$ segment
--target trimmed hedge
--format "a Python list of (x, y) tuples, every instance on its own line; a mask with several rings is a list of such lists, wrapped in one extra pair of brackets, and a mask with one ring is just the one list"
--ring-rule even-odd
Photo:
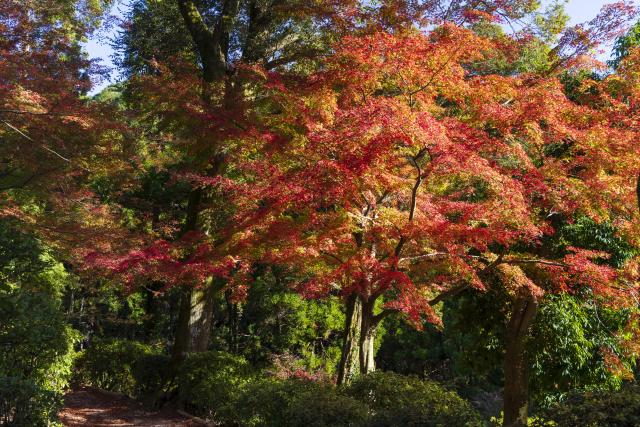
[(285, 380), (267, 379), (261, 379), (248, 385), (236, 404), (235, 412), (238, 416), (237, 422), (242, 426), (251, 427), (296, 427), (365, 426), (368, 419), (368, 407), (357, 400), (344, 395), (331, 384), (319, 383), (304, 379), (289, 379)]
[(235, 405), (236, 422), (241, 426), (256, 427), (286, 427), (373, 426), (480, 427), (484, 425), (479, 414), (465, 401), (455, 393), (444, 389), (436, 383), (391, 373), (377, 372), (359, 378), (346, 387), (336, 387), (330, 384), (320, 383), (302, 379), (277, 380), (273, 379), (264, 379), (248, 384)]

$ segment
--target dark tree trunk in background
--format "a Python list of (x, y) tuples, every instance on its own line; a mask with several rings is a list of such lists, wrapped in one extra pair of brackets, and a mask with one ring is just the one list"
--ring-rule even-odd
[(525, 350), (525, 343), (528, 330), (534, 320), (538, 307), (538, 303), (532, 296), (518, 296), (514, 302), (512, 314), (507, 327), (504, 367), (505, 376), (504, 395), (504, 414), (503, 427), (527, 427), (529, 395), (528, 384), (528, 368)]
[(227, 307), (228, 317), (229, 334), (228, 341), (229, 351), (235, 354), (239, 354), (240, 348), (240, 334), (242, 315), (242, 305), (232, 300), (232, 295), (230, 291), (225, 292), (225, 299)]
[[(194, 348), (193, 339), (201, 343), (205, 338), (198, 336), (203, 333), (208, 334), (205, 329), (206, 316), (202, 318), (205, 305), (205, 293), (202, 289), (186, 288), (183, 291), (179, 308), (174, 344), (172, 352), (172, 362), (174, 369), (183, 361), (185, 356)], [(198, 220), (202, 198), (202, 190), (199, 188), (192, 190), (189, 196), (185, 225), (184, 224), (183, 233), (187, 233), (196, 230), (198, 225)]]

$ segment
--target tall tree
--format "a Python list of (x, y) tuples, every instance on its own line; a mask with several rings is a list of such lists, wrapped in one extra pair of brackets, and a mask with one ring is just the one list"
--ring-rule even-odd
[[(138, 119), (152, 129), (143, 131), (160, 142), (153, 148), (170, 155), (163, 160), (151, 159), (154, 167), (168, 169), (176, 179), (192, 186), (185, 201), (178, 201), (184, 208), (179, 231), (175, 227), (175, 216), (154, 215), (161, 222), (145, 240), (162, 237), (162, 244), (148, 247), (151, 253), (160, 249), (166, 256), (161, 260), (151, 257), (148, 263), (174, 267), (172, 278), (156, 276), (156, 280), (170, 286), (182, 278), (186, 284), (174, 350), (176, 364), (190, 351), (202, 351), (208, 349), (214, 297), (229, 286), (229, 275), (240, 267), (229, 247), (228, 237), (224, 237), (230, 215), (236, 204), (224, 185), (230, 173), (242, 181), (242, 156), (249, 152), (237, 144), (239, 140), (251, 141), (260, 130), (261, 115), (275, 114), (265, 108), (251, 66), (266, 70), (281, 69), (293, 74), (308, 72), (318, 54), (326, 50), (326, 40), (333, 35), (321, 29), (334, 24), (339, 13), (321, 5), (274, 1), (178, 1), (175, 7), (162, 7), (152, 2), (137, 2), (132, 14), (133, 24), (125, 27), (122, 34), (124, 60), (132, 74), (128, 90), (129, 99), (141, 113)], [(145, 35), (163, 31), (162, 22), (170, 33), (186, 29), (191, 39), (189, 46), (176, 46), (177, 39), (160, 37), (159, 53), (150, 48)], [(133, 260), (144, 263), (135, 250), (123, 257), (114, 269), (124, 272)], [(138, 276), (152, 276), (153, 269), (140, 269)], [(157, 19), (140, 22), (141, 15)], [(131, 278), (136, 275), (132, 270), (127, 272)], [(158, 103), (166, 106), (161, 110), (157, 109)]]
[[(311, 277), (298, 288), (310, 298), (337, 292), (346, 299), (347, 319), (339, 381), (373, 369), (372, 339), (378, 322), (393, 311), (403, 312), (416, 322), (422, 316), (438, 323), (434, 304), (467, 288), (482, 289), (500, 282), (513, 302), (506, 332), (505, 367), (505, 425), (526, 425), (528, 390), (525, 342), (543, 294), (569, 292), (587, 287), (612, 304), (625, 304), (635, 292), (633, 281), (598, 261), (600, 253), (577, 247), (555, 256), (545, 244), (546, 237), (554, 233), (560, 219), (580, 213), (603, 219), (615, 211), (624, 230), (632, 226), (637, 215), (634, 199), (635, 187), (629, 175), (635, 176), (635, 128), (612, 126), (610, 114), (619, 114), (595, 101), (588, 105), (571, 102), (553, 71), (559, 62), (577, 61), (587, 48), (577, 44), (552, 51), (551, 65), (539, 75), (476, 75), (471, 66), (504, 46), (452, 25), (441, 26), (426, 35), (411, 31), (385, 32), (344, 38), (321, 72), (305, 83), (314, 89), (305, 93), (306, 130), (295, 145), (284, 144), (285, 155), (270, 163), (268, 184), (256, 192), (257, 214), (246, 220), (255, 222), (255, 235), (268, 241), (269, 259), (305, 270)], [(384, 305), (377, 312), (377, 301), (385, 298)]]

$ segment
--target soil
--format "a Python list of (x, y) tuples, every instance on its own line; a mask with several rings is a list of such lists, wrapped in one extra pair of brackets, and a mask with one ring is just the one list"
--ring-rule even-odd
[(79, 388), (66, 393), (64, 401), (64, 407), (58, 415), (63, 425), (68, 427), (87, 426), (97, 427), (108, 426), (144, 426), (167, 427), (198, 427), (206, 425), (180, 414), (175, 409), (165, 408), (158, 411), (151, 411), (146, 409), (139, 403), (127, 397), (104, 392), (93, 388)]

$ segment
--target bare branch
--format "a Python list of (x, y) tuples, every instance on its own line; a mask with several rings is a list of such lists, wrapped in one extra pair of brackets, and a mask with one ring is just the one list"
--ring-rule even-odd
[(501, 262), (509, 265), (510, 264), (537, 264), (567, 268), (570, 266), (565, 263), (545, 260), (541, 259), (508, 259)]
[(469, 288), (469, 284), (463, 284), (465, 285), (460, 285), (443, 292), (434, 298), (429, 301), (429, 305), (433, 306), (441, 302), (447, 298), (457, 295), (463, 291)]
[(61, 113), (51, 112), (35, 112), (22, 110), (12, 109), (0, 109), (0, 114), (6, 113), (22, 115), (46, 116), (72, 117), (73, 115)]
[(432, 253), (420, 255), (409, 257), (402, 258), (398, 260), (398, 264), (402, 263), (403, 262), (409, 262), (424, 259), (429, 259), (445, 257), (450, 256), (450, 254), (443, 252), (434, 252), (436, 253)]
[[(31, 142), (38, 144), (36, 141), (11, 124), (3, 120), (2, 122), (7, 126)], [(71, 160), (63, 156), (54, 150), (50, 148), (43, 144), (39, 144), (42, 148), (51, 153), (55, 155), (61, 159), (67, 162), (71, 163)]]
[[(413, 221), (415, 215), (415, 211), (417, 203), (417, 196), (419, 188), (422, 183), (422, 171), (418, 161), (428, 152), (427, 148), (422, 148), (415, 156), (410, 158), (410, 161), (413, 165), (417, 172), (416, 180), (412, 189), (410, 206), (409, 217), (409, 222)], [(394, 252), (395, 256), (399, 257), (406, 241), (406, 236), (402, 235), (399, 240)]]
[(373, 316), (373, 326), (375, 327), (383, 320), (390, 315), (397, 311), (398, 310), (387, 309), (382, 310), (379, 314)]

